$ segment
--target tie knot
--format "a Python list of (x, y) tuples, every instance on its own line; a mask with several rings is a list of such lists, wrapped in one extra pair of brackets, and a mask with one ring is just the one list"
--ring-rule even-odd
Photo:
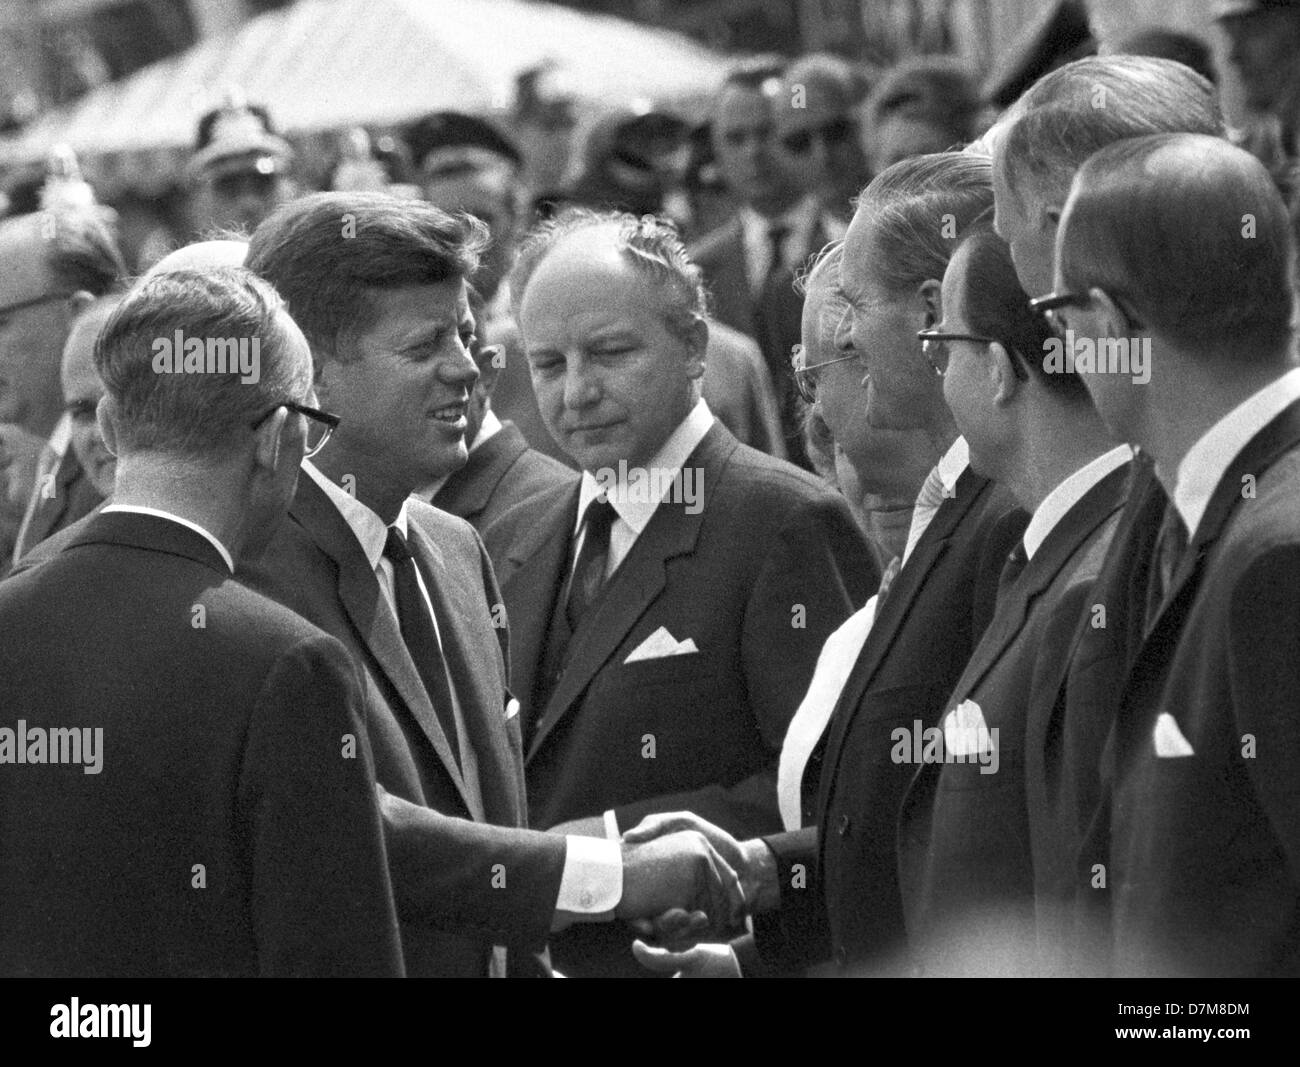
[(613, 505), (607, 498), (597, 497), (589, 503), (584, 516), (584, 523), (589, 535), (592, 531), (610, 528), (617, 514)]
[(391, 525), (387, 530), (387, 535), (384, 550), (384, 555), (394, 562), (403, 562), (412, 558), (406, 539), (397, 527)]

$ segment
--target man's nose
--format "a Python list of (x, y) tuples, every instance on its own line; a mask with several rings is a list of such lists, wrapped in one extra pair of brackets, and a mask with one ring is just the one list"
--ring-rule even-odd
[(480, 373), (468, 351), (462, 343), (457, 341), (455, 354), (439, 362), (438, 376), (445, 384), (471, 387), (479, 379)]
[(566, 408), (578, 410), (596, 403), (600, 398), (600, 385), (598, 376), (587, 366), (577, 363), (571, 365), (566, 369), (564, 385), (564, 401)]

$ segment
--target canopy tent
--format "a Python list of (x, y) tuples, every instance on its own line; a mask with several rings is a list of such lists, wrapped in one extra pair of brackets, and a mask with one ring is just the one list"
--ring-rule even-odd
[(546, 63), (577, 100), (608, 107), (642, 100), (683, 106), (703, 98), (720, 80), (727, 60), (682, 36), (617, 19), (526, 0), (304, 0), (293, 7), (256, 18), (232, 35), (208, 39), (181, 55), (152, 65), (120, 82), (102, 87), (67, 109), (49, 115), (0, 148), (0, 159), (18, 163), (41, 157), (54, 143), (69, 143), (81, 157), (182, 148), (191, 145), (197, 120), (229, 86), (239, 86), (251, 101), (265, 104), (284, 133), (303, 134), (355, 125), (384, 126), (407, 121), (431, 110), (450, 109), (485, 114), (511, 106), (517, 75)]

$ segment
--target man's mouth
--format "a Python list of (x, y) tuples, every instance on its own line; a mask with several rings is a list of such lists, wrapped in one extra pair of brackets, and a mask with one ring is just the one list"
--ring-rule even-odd
[(467, 407), (466, 402), (458, 402), (434, 409), (429, 413), (434, 419), (450, 426), (464, 425)]

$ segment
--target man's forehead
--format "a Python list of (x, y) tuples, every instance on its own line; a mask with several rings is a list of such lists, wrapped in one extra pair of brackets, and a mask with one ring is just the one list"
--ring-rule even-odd
[(42, 295), (47, 289), (50, 276), (45, 251), (45, 243), (34, 215), (0, 223), (0, 295), (0, 303), (10, 303), (28, 296)]
[[(767, 91), (763, 88), (735, 85), (725, 88), (719, 98), (714, 122), (723, 127), (744, 125), (771, 120), (777, 96), (775, 91)], [(773, 90), (777, 84), (773, 82)]]

